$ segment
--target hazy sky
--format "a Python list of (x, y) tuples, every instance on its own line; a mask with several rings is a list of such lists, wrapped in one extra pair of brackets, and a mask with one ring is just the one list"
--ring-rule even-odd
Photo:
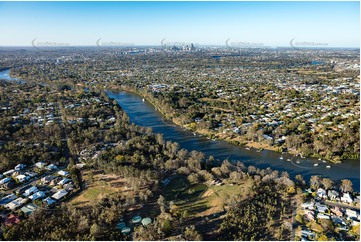
[(289, 46), (292, 38), (296, 42), (323, 43), (330, 47), (359, 47), (360, 29), (360, 9), (359, 2), (0, 2), (0, 22), (2, 27), (0, 34), (0, 46), (13, 45), (30, 46), (34, 38), (36, 44), (44, 42), (67, 43), (71, 45), (96, 45), (97, 40), (101, 38), (101, 42), (130, 43), (137, 45), (160, 45), (162, 40), (166, 38), (163, 42), (176, 42), (224, 45), (228, 38), (230, 43), (249, 43), (262, 44), (268, 46)]

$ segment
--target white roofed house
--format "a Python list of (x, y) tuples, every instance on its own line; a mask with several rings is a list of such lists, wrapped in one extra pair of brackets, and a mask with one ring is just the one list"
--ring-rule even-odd
[(314, 205), (315, 205), (313, 201), (308, 202), (304, 203), (301, 205), (303, 208), (307, 208), (313, 210), (314, 209)]
[(331, 200), (337, 200), (335, 199), (339, 198), (339, 192), (338, 192), (334, 190), (329, 190), (328, 193), (328, 198)]
[(56, 203), (56, 201), (49, 197), (46, 198), (42, 200), (44, 201), (42, 202), (46, 203), (47, 206), (49, 206), (55, 203)]
[(16, 170), (12, 169), (10, 170), (9, 170), (3, 173), (4, 176), (11, 176), (15, 171)]
[(316, 204), (317, 211), (323, 213), (325, 213), (328, 209), (328, 207), (326, 205), (322, 204)]
[(38, 191), (38, 188), (36, 186), (32, 186), (32, 187), (28, 189), (24, 192), (23, 196), (28, 197), (32, 194)]
[(28, 199), (26, 198), (22, 198), (20, 197), (16, 199), (9, 203), (4, 206), (5, 207), (10, 209), (13, 210), (21, 206), (26, 203)]
[(68, 176), (69, 174), (69, 172), (61, 170), (61, 171), (58, 172), (59, 175), (64, 176)]
[(45, 197), (45, 193), (43, 191), (39, 191), (35, 193), (30, 196), (29, 198), (34, 201), (34, 200), (38, 200), (37, 199)]
[(11, 181), (12, 179), (7, 177), (1, 180), (0, 181), (0, 185), (2, 185)]
[(71, 181), (72, 181), (72, 180), (68, 178), (66, 178), (62, 179), (59, 183), (58, 181), (58, 185), (63, 185)]
[(47, 163), (41, 162), (37, 162), (35, 165), (37, 168), (42, 169), (46, 164)]
[(325, 214), (319, 213), (317, 214), (317, 218), (322, 219), (330, 219), (330, 216)]
[(347, 217), (352, 218), (358, 218), (358, 216), (357, 211), (350, 209), (346, 209), (345, 213)]
[(26, 165), (24, 164), (19, 164), (15, 166), (15, 171), (19, 171), (25, 169), (26, 167)]
[(322, 198), (327, 198), (326, 191), (324, 189), (320, 188), (317, 190), (317, 197)]
[(69, 193), (64, 190), (59, 190), (59, 191), (54, 194), (53, 194), (52, 198), (57, 199), (55, 200), (60, 200), (60, 199), (68, 194)]
[(28, 180), (29, 178), (30, 177), (21, 174), (21, 175), (16, 176), (15, 178), (21, 183), (22, 183)]
[(55, 170), (59, 167), (55, 166), (57, 165), (51, 164), (47, 166), (46, 169), (51, 170)]
[(343, 193), (343, 197), (342, 195), (341, 200), (342, 202), (351, 203), (353, 202), (353, 199), (352, 199), (350, 194), (348, 193)]

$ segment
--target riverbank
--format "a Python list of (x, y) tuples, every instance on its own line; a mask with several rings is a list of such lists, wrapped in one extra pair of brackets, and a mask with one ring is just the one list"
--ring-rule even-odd
[[(302, 154), (296, 150), (289, 150), (286, 152), (282, 152), (282, 147), (269, 145), (270, 144), (255, 141), (251, 141), (247, 140), (243, 137), (235, 134), (229, 135), (222, 133), (217, 133), (202, 129), (196, 129), (192, 128), (189, 124), (183, 124), (179, 118), (175, 118), (175, 111), (167, 112), (161, 107), (159, 106), (151, 95), (145, 91), (136, 89), (136, 88), (129, 86), (110, 86), (111, 90), (124, 91), (128, 92), (142, 97), (148, 102), (160, 113), (161, 113), (165, 120), (167, 120), (177, 125), (182, 128), (193, 132), (198, 135), (206, 137), (209, 139), (217, 140), (221, 140), (229, 143), (235, 145), (245, 148), (252, 148), (260, 150), (265, 150), (272, 151), (280, 153), (285, 153), (294, 156), (298, 156), (302, 157)], [(310, 156), (309, 158), (319, 159), (326, 160), (335, 164), (339, 164), (343, 162), (338, 159), (327, 159), (320, 155), (315, 156)]]

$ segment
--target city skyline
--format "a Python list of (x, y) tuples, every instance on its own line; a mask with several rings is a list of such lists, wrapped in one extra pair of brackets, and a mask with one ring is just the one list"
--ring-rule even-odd
[(359, 2), (0, 2), (0, 21), (8, 26), (1, 31), (0, 46), (100, 46), (137, 46), (184, 45), (192, 43), (199, 45), (212, 45), (236, 47), (313, 47), (317, 48), (330, 47), (342, 47), (359, 48), (359, 16)]

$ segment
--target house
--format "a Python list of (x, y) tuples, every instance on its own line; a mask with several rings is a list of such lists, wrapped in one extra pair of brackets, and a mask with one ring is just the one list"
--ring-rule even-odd
[(314, 212), (310, 210), (306, 209), (305, 210), (305, 216), (308, 220), (312, 221), (316, 220), (314, 218)]
[(312, 232), (308, 230), (301, 230), (301, 236), (304, 237), (308, 238), (309, 237), (314, 238), (315, 236), (316, 235)]
[(32, 187), (31, 185), (26, 185), (26, 186), (19, 188), (21, 189), (16, 190), (16, 194), (22, 194), (28, 189)]
[(52, 197), (53, 198), (57, 200), (58, 200), (67, 195), (69, 193), (64, 190), (59, 190), (59, 191), (55, 193)]
[(23, 175), (19, 175), (15, 177), (20, 183), (22, 183), (28, 180), (30, 178), (27, 176)]
[(315, 219), (314, 220), (314, 215), (310, 214), (305, 214), (305, 217), (310, 221), (314, 221)]
[(21, 210), (24, 214), (29, 216), (30, 214), (38, 208), (39, 207), (32, 203), (29, 204), (21, 208)]
[(42, 169), (46, 164), (47, 163), (41, 162), (37, 162), (35, 165), (37, 168)]
[(317, 190), (317, 197), (322, 198), (327, 198), (326, 191), (324, 189), (320, 188)]
[(337, 200), (335, 199), (339, 197), (339, 192), (338, 192), (334, 190), (329, 190), (328, 193), (328, 198), (331, 200)]
[(1, 205), (6, 204), (12, 201), (18, 197), (14, 194), (10, 194), (6, 196), (2, 198), (1, 197), (0, 204)]
[(47, 166), (46, 169), (49, 170), (55, 170), (59, 167), (55, 166), (57, 165), (51, 164)]
[(26, 165), (24, 164), (19, 164), (15, 166), (15, 171), (19, 171), (25, 169), (26, 167)]
[(50, 181), (49, 185), (51, 186), (55, 186), (61, 179), (61, 177), (55, 177), (54, 179)]
[(331, 212), (333, 212), (336, 216), (340, 217), (344, 214), (343, 213), (340, 209), (339, 207), (333, 207), (332, 209), (331, 207)]
[(56, 178), (56, 177), (52, 175), (50, 175), (43, 177), (41, 180), (42, 183), (44, 184), (48, 184), (49, 183)]
[(345, 213), (347, 217), (352, 218), (357, 218), (357, 212), (354, 210), (350, 209), (346, 209)]
[(23, 196), (27, 197), (31, 195), (33, 193), (37, 192), (38, 190), (36, 186), (32, 186), (32, 187), (28, 189), (24, 192)]
[(58, 181), (58, 185), (63, 185), (71, 181), (72, 181), (72, 180), (68, 178), (66, 178), (62, 179), (59, 183)]
[(353, 219), (351, 225), (354, 226), (360, 225), (360, 221), (354, 220)]
[(11, 181), (12, 179), (8, 177), (5, 178), (1, 180), (0, 181), (0, 185), (6, 184), (7, 183)]
[(312, 209), (313, 211), (314, 207), (314, 202), (312, 201), (304, 203), (301, 205), (304, 209), (305, 208)]
[(19, 224), (21, 220), (20, 219), (19, 217), (13, 214), (10, 214), (8, 218), (6, 219), (4, 223), (6, 227), (7, 226), (12, 226), (16, 224)]
[(43, 191), (39, 191), (35, 193), (29, 197), (32, 201), (33, 199), (33, 201), (38, 199), (41, 198), (45, 197), (45, 193)]
[(333, 216), (332, 214), (331, 218), (334, 224), (338, 225), (339, 224), (346, 225), (346, 221), (342, 218), (338, 216)]
[(74, 188), (73, 184), (72, 183), (68, 183), (64, 185), (63, 187), (67, 192), (68, 190), (68, 192), (73, 190)]
[(35, 177), (39, 174), (33, 171), (28, 171), (24, 173), (26, 175), (32, 178), (33, 177)]
[(9, 170), (3, 173), (4, 176), (11, 176), (15, 171), (16, 170), (12, 169), (10, 170)]
[(20, 197), (16, 199), (9, 203), (4, 206), (5, 208), (9, 208), (9, 209), (13, 210), (21, 206), (26, 203), (28, 199), (26, 198), (22, 198)]
[(46, 203), (47, 206), (49, 206), (57, 202), (49, 197), (48, 197), (44, 199), (43, 198), (43, 202)]
[(350, 194), (348, 193), (343, 193), (343, 197), (342, 195), (341, 200), (342, 202), (351, 203), (353, 202), (353, 199), (352, 199)]
[(317, 218), (322, 219), (330, 219), (330, 216), (320, 213), (318, 213), (317, 216)]
[(61, 171), (58, 172), (59, 175), (64, 176), (68, 176), (69, 174), (69, 172), (61, 170)]
[(329, 208), (325, 205), (321, 204), (316, 204), (317, 211), (323, 213), (325, 213), (328, 209)]
[(2, 185), (3, 188), (6, 189), (11, 189), (15, 187), (16, 185), (16, 183), (12, 181), (8, 182)]

